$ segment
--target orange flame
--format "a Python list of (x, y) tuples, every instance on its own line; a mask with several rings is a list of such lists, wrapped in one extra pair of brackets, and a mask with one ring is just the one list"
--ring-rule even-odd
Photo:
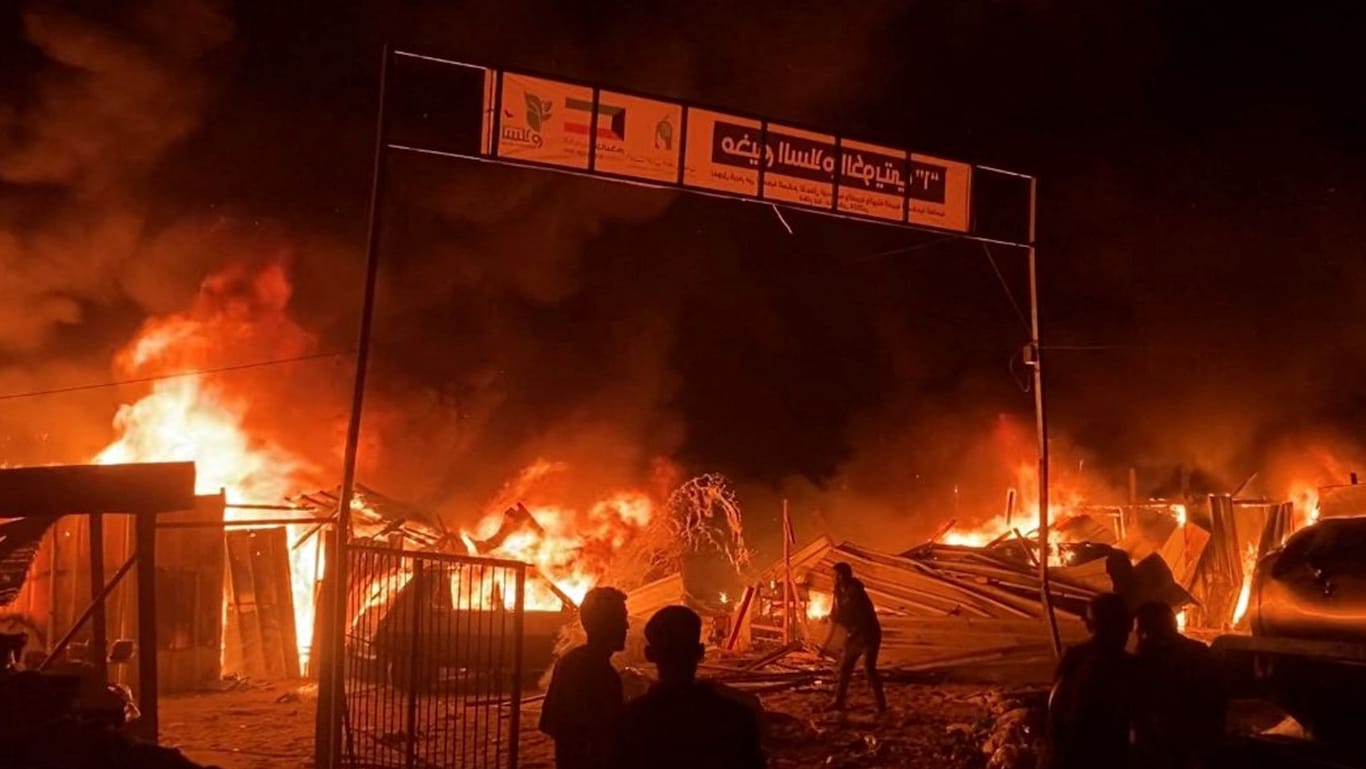
[(1291, 485), (1290, 498), (1294, 509), (1295, 529), (1311, 526), (1317, 523), (1320, 511), (1319, 502), (1319, 492), (1316, 485), (1306, 482), (1297, 482)]
[(831, 594), (818, 591), (811, 591), (809, 594), (806, 609), (806, 614), (809, 620), (818, 621), (826, 618), (831, 614), (833, 598)]
[(1177, 522), (1178, 526), (1183, 527), (1188, 523), (1188, 511), (1186, 505), (1182, 504), (1173, 504), (1169, 508)]
[(1242, 584), (1232, 617), (1232, 625), (1237, 626), (1246, 614), (1250, 601), (1250, 596), (1254, 573), (1258, 556), (1257, 545), (1249, 544), (1244, 552), (1242, 564), (1243, 576)]
[[(1017, 530), (1027, 536), (1037, 531), (1040, 521), (1038, 499), (1037, 465), (1031, 461), (1015, 464), (1016, 487), (1020, 490), (1019, 498), (1023, 509), (1015, 511), (1009, 518), (1004, 513), (974, 527), (966, 528), (955, 528), (945, 533), (939, 540), (946, 544), (973, 547), (983, 547)], [(1077, 490), (1068, 488), (1055, 481), (1050, 486), (1049, 517), (1051, 525), (1055, 525), (1072, 516), (1078, 507), (1084, 503), (1084, 496)], [(1062, 540), (1055, 531), (1050, 531), (1049, 543), (1056, 544)], [(1050, 555), (1050, 561), (1060, 563), (1057, 551)]]
[[(545, 478), (567, 472), (568, 464), (539, 460), (522, 471), (506, 493), (497, 499), (493, 508), (471, 529), (462, 530), (459, 535), (469, 553), (480, 554), (480, 543), (490, 541), (503, 532), (503, 539), (483, 554), (528, 562), (536, 568), (526, 582), (525, 607), (532, 610), (559, 611), (564, 604), (551, 585), (577, 604), (607, 573), (614, 555), (648, 526), (654, 516), (653, 504), (648, 494), (633, 490), (621, 490), (597, 500), (583, 510), (556, 504), (528, 504), (526, 508), (531, 520), (522, 522), (511, 532), (504, 531), (508, 521), (503, 512), (511, 497), (530, 493), (533, 485)], [(511, 586), (503, 586), (505, 605), (513, 605)]]
[[(245, 426), (251, 404), (250, 395), (231, 396), (222, 381), (199, 376), (178, 376), (155, 381), (146, 396), (120, 407), (113, 422), (119, 436), (92, 459), (97, 464), (158, 461), (193, 461), (196, 466), (196, 492), (206, 495), (223, 491), (230, 502), (280, 502), (297, 486), (298, 479), (313, 470), (309, 464), (276, 444), (253, 438)], [(188, 311), (149, 320), (116, 358), (116, 367), (125, 376), (173, 374), (221, 363), (226, 348), (238, 348), (259, 358), (263, 349), (275, 354), (298, 355), (313, 341), (286, 313), (291, 288), (281, 266), (271, 266), (254, 273), (233, 268), (206, 279)], [(306, 664), (312, 640), (315, 584), (321, 563), (317, 536), (290, 549), (291, 588), (301, 666)], [(250, 520), (264, 513), (230, 508), (224, 513), (227, 520)], [(291, 525), (288, 534), (291, 545), (297, 544), (309, 528)]]

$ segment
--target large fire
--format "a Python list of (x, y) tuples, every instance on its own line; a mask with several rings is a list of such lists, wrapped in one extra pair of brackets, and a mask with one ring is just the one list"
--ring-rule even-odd
[[(224, 493), (229, 503), (280, 503), (312, 470), (309, 463), (279, 446), (253, 437), (245, 425), (252, 405), (251, 388), (228, 389), (228, 380), (180, 373), (223, 364), (225, 352), (248, 351), (278, 355), (297, 355), (306, 351), (313, 341), (286, 313), (291, 290), (282, 267), (272, 266), (255, 273), (238, 268), (208, 278), (188, 311), (149, 320), (114, 360), (119, 375), (130, 377), (170, 376), (152, 383), (150, 393), (119, 408), (114, 420), (118, 438), (93, 457), (96, 463), (163, 461), (194, 461), (198, 494)], [(304, 539), (310, 527), (292, 524), (289, 528), (291, 583), (300, 665), (306, 665), (312, 641), (316, 581), (321, 562), (317, 536)], [(234, 521), (281, 515), (229, 507), (224, 518)]]
[[(527, 562), (536, 569), (526, 582), (525, 605), (528, 609), (554, 611), (562, 608), (564, 601), (557, 592), (577, 605), (607, 572), (614, 555), (648, 526), (654, 515), (653, 503), (648, 495), (638, 490), (620, 490), (593, 502), (584, 509), (546, 503), (533, 503), (525, 507), (526, 519), (516, 521), (508, 519), (503, 503), (528, 492), (537, 481), (567, 472), (566, 463), (538, 460), (524, 470), (473, 528), (460, 533), (469, 554), (485, 554)], [(505, 597), (506, 606), (511, 604), (511, 593)]]
[[(253, 400), (251, 388), (236, 379), (184, 373), (243, 361), (225, 360), (225, 352), (240, 351), (247, 361), (303, 355), (314, 342), (287, 314), (290, 287), (283, 269), (277, 266), (254, 272), (236, 268), (208, 278), (188, 311), (149, 320), (115, 360), (119, 375), (132, 378), (167, 377), (153, 382), (149, 393), (119, 408), (114, 421), (119, 437), (96, 455), (94, 462), (195, 461), (199, 494), (225, 493), (229, 506), (224, 517), (232, 521), (248, 521), (282, 514), (231, 507), (233, 503), (277, 504), (294, 493), (318, 473), (308, 462), (282, 447), (257, 437), (248, 425)], [(525, 561), (535, 567), (526, 582), (525, 605), (530, 610), (560, 610), (567, 600), (576, 604), (601, 580), (614, 553), (649, 524), (654, 514), (650, 496), (635, 490), (614, 491), (582, 509), (542, 502), (526, 507), (530, 518), (487, 545), (505, 527), (504, 509), (543, 478), (565, 472), (564, 464), (539, 460), (523, 471), (477, 525), (461, 534), (468, 552)], [(315, 528), (292, 524), (288, 527), (293, 602), (301, 667), (306, 666), (311, 647), (317, 583), (322, 564)], [(472, 586), (483, 608), (513, 605), (515, 585), (457, 586), (468, 601)], [(409, 580), (409, 573), (382, 575), (361, 602), (383, 601)]]
[[(1012, 499), (1021, 499), (1023, 509), (1003, 513), (977, 526), (966, 528), (955, 527), (944, 533), (938, 540), (944, 544), (974, 547), (982, 547), (1007, 537), (1017, 531), (1026, 537), (1037, 531), (1040, 521), (1037, 491), (1037, 466), (1031, 462), (1021, 462), (1016, 465), (1015, 474), (1020, 495), (1012, 495)], [(1079, 506), (1084, 503), (1084, 495), (1077, 489), (1054, 484), (1050, 490), (1049, 511), (1050, 524), (1055, 525), (1072, 516)], [(1055, 532), (1050, 532), (1050, 543), (1055, 544), (1060, 541)], [(1056, 560), (1058, 554), (1052, 553), (1049, 558)]]

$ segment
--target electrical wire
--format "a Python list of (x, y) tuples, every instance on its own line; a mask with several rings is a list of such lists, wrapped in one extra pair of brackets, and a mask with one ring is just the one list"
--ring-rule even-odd
[(50, 395), (95, 390), (127, 385), (148, 383), (177, 378), (233, 372), (270, 366), (279, 365), (352, 355), (352, 352), (337, 352), (321, 353), (206, 369), (199, 369), (145, 377), (41, 390), (4, 394), (0, 396), (0, 401), (5, 401)]
[(932, 247), (950, 241), (959, 240), (963, 237), (956, 235), (946, 235), (929, 241), (906, 246), (854, 258), (853, 261), (863, 262), (917, 251)]

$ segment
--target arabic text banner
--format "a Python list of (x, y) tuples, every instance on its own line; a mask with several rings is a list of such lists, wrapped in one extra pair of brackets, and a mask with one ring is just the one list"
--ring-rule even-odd
[(774, 200), (827, 210), (831, 208), (834, 197), (835, 168), (837, 159), (835, 137), (769, 123), (765, 135), (765, 171), (763, 197), (767, 200)]
[(963, 232), (969, 231), (970, 219), (969, 209), (972, 167), (968, 164), (913, 153), (910, 157), (910, 174), (909, 201), (907, 222)]
[(844, 140), (841, 145), (838, 207), (841, 212), (895, 221), (905, 221), (907, 186), (907, 153), (902, 150), (848, 140)]
[(900, 222), (962, 232), (970, 231), (972, 165), (955, 161), (683, 104), (542, 78), (489, 70), (484, 89), (484, 152), (492, 156), (687, 187), (878, 220)]
[(762, 154), (762, 126), (760, 121), (689, 107), (687, 115), (687, 132), (683, 183), (688, 186), (731, 193), (751, 197), (758, 197), (759, 185), (759, 170)]

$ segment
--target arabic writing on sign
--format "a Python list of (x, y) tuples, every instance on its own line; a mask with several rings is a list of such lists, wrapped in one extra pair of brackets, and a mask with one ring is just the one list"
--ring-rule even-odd
[(941, 203), (945, 203), (947, 169), (944, 167), (913, 160), (911, 160), (911, 184), (908, 195), (913, 199)]
[(713, 125), (712, 162), (745, 168), (758, 168), (761, 145), (757, 138), (759, 130), (719, 120)]
[(905, 195), (906, 183), (904, 176), (905, 160), (897, 157), (862, 151), (845, 149), (843, 156), (840, 185), (868, 190), (884, 191), (890, 194)]
[(771, 126), (767, 137), (766, 170), (772, 173), (826, 183), (833, 183), (836, 161), (833, 137), (821, 139), (789, 135)]

